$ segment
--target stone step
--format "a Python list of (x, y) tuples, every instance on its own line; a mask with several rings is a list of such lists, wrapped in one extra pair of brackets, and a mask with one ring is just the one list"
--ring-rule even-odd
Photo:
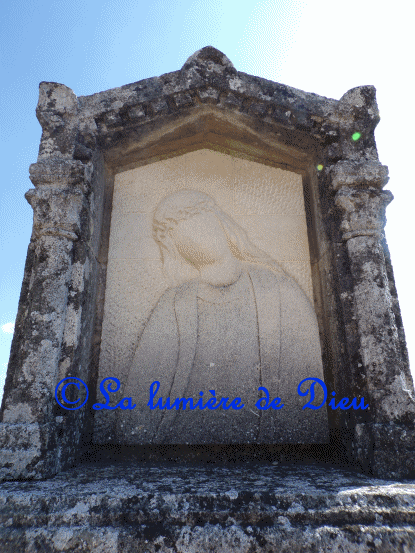
[(253, 553), (261, 551), (320, 552), (398, 552), (407, 553), (415, 551), (415, 481), (400, 482), (375, 479), (336, 468), (309, 466), (279, 466), (260, 463), (234, 464), (137, 463), (130, 462), (95, 465), (85, 464), (59, 474), (49, 481), (5, 482), (0, 486), (0, 552), (16, 551), (137, 552), (240, 552)]

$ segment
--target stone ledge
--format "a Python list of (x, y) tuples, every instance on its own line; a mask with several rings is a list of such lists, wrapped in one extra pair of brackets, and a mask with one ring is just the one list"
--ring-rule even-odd
[(406, 552), (415, 551), (415, 481), (400, 482), (375, 479), (338, 469), (310, 466), (275, 466), (267, 464), (210, 465), (164, 463), (160, 464), (139, 464), (131, 461), (107, 465), (83, 465), (60, 474), (53, 479), (41, 482), (7, 482), (0, 486), (0, 551), (32, 550), (37, 551), (180, 552), (228, 552), (291, 551)]

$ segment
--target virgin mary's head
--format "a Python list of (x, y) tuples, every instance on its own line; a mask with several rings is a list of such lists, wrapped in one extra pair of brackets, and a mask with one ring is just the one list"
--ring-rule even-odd
[(267, 266), (276, 272), (283, 272), (278, 264), (264, 252), (252, 244), (244, 230), (229, 216), (218, 207), (213, 198), (206, 194), (195, 190), (181, 190), (165, 197), (158, 205), (154, 212), (153, 221), (153, 237), (159, 245), (162, 253), (164, 268), (176, 284), (198, 277), (200, 267), (206, 263), (213, 263), (222, 256), (231, 255), (240, 260), (261, 264)]

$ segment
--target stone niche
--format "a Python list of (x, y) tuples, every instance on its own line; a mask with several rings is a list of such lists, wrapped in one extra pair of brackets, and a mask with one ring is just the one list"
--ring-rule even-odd
[[(388, 179), (387, 168), (379, 163), (373, 132), (379, 120), (374, 86), (363, 86), (350, 90), (338, 101), (238, 72), (226, 56), (210, 46), (193, 54), (179, 71), (80, 98), (64, 85), (42, 82), (36, 114), (43, 130), (38, 159), (29, 169), (34, 188), (25, 195), (35, 212), (2, 406), (0, 472), (3, 479), (44, 479), (78, 462), (91, 449), (144, 452), (149, 447), (156, 458), (168, 444), (184, 455), (248, 445), (251, 452), (277, 456), (283, 447), (286, 455), (348, 466), (373, 475), (404, 478), (414, 474), (415, 401), (399, 307), (384, 229), (386, 208), (393, 194), (382, 190)], [(180, 412), (198, 421), (193, 432), (191, 419), (177, 418), (174, 410), (157, 411), (150, 421), (143, 406), (144, 386), (159, 378), (163, 397), (187, 397), (214, 384), (221, 396), (240, 385), (249, 404), (226, 428), (225, 419), (198, 418), (197, 410)], [(328, 398), (363, 398), (369, 408), (303, 410), (293, 385), (308, 376), (321, 378), (327, 386)], [(117, 377), (124, 386), (112, 398), (130, 397), (141, 405), (135, 410), (93, 410), (93, 405), (104, 401), (98, 385), (106, 377)], [(286, 409), (259, 415), (251, 406), (260, 384), (285, 397)], [(72, 384), (67, 399), (86, 403), (74, 411), (59, 406), (54, 390), (64, 378), (85, 382), (89, 392)], [(220, 252), (224, 259), (210, 272), (209, 260)], [(203, 439), (200, 429), (204, 426), (220, 429)], [(219, 357), (225, 359), (225, 368), (217, 367)]]
[[(133, 418), (121, 410), (117, 412), (99, 411), (95, 417), (95, 439), (99, 442), (118, 441), (132, 443), (164, 441), (160, 432), (152, 437), (152, 421), (145, 423), (150, 383), (158, 379), (167, 396), (174, 390), (168, 370), (163, 372), (162, 361), (154, 362), (159, 343), (162, 349), (168, 349), (166, 362), (175, 365), (178, 353), (163, 334), (167, 332), (168, 314), (161, 315), (159, 332), (146, 360), (139, 352), (146, 347), (143, 332), (153, 311), (165, 292), (199, 277), (199, 270), (187, 263), (181, 263), (177, 271), (171, 266), (172, 260), (154, 239), (153, 230), (156, 206), (172, 195), (182, 202), (193, 202), (192, 192), (199, 192), (194, 198), (198, 203), (210, 198), (221, 215), (244, 230), (250, 243), (267, 255), (293, 290), (284, 291), (290, 297), (285, 306), (277, 281), (270, 293), (279, 300), (274, 312), (269, 306), (271, 319), (264, 323), (260, 317), (267, 317), (261, 307), (265, 291), (255, 282), (255, 298), (248, 309), (241, 309), (235, 294), (246, 302), (251, 294), (243, 290), (243, 278), (226, 287), (213, 287), (201, 280), (197, 294), (198, 314), (192, 323), (198, 336), (195, 342), (196, 358), (178, 397), (188, 397), (194, 381), (205, 393), (213, 387), (218, 397), (244, 397), (244, 412), (204, 412), (196, 431), (200, 410), (177, 414), (170, 426), (179, 425), (180, 431), (163, 438), (172, 443), (208, 443), (295, 442), (308, 443), (327, 442), (327, 414), (324, 407), (320, 413), (306, 412), (289, 405), (291, 396), (297, 396), (297, 386), (302, 379), (312, 376), (323, 377), (317, 320), (313, 313), (309, 328), (301, 330), (292, 313), (297, 309), (302, 321), (313, 308), (313, 291), (302, 178), (296, 173), (212, 150), (202, 149), (119, 173), (115, 175), (99, 372), (99, 381), (115, 375), (123, 384), (122, 393), (133, 397), (137, 406)], [(279, 359), (272, 359), (272, 372), (282, 372), (276, 391), (284, 398), (284, 412), (276, 411), (274, 424), (278, 426), (273, 435), (259, 432), (261, 410), (254, 408), (260, 396), (258, 387), (272, 385), (261, 357), (267, 354), (265, 333), (275, 332), (273, 348), (279, 342), (285, 321), (284, 309), (288, 310), (293, 326), (288, 332), (298, 338), (286, 344), (289, 359), (284, 359), (284, 337), (278, 352)], [(266, 268), (266, 258), (255, 263), (248, 257), (239, 265), (271, 276), (275, 271)], [(315, 341), (317, 360), (313, 360), (314, 350), (305, 354), (306, 365), (301, 373), (299, 347), (305, 350), (307, 339)], [(178, 325), (179, 350), (183, 349), (183, 327)], [(214, 295), (218, 288), (224, 296), (222, 306)], [(184, 368), (173, 373), (175, 382), (185, 372)], [(184, 307), (188, 316), (190, 299), (186, 299)], [(208, 351), (203, 352), (203, 341), (208, 340)], [(199, 398), (199, 388), (193, 394), (195, 403)], [(243, 323), (248, 318), (256, 330)], [(216, 237), (213, 233), (207, 241), (213, 243)], [(152, 413), (156, 421), (159, 413)], [(171, 376), (176, 368), (170, 367)]]

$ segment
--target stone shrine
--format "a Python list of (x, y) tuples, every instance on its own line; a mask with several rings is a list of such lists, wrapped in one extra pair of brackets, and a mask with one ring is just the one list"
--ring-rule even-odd
[[(224, 54), (209, 45), (192, 55), (178, 71), (80, 98), (63, 84), (42, 82), (36, 114), (43, 129), (38, 159), (29, 169), (34, 188), (26, 192), (34, 217), (2, 405), (0, 429), (0, 473), (3, 483), (3, 550), (92, 551), (203, 551), (203, 542), (215, 551), (315, 550), (334, 551), (325, 528), (335, 528), (337, 547), (350, 551), (414, 551), (415, 484), (387, 483), (415, 476), (415, 400), (398, 300), (384, 229), (386, 208), (394, 196), (384, 189), (389, 173), (379, 160), (373, 132), (380, 119), (373, 86), (356, 87), (337, 101), (239, 72)], [(301, 496), (301, 471), (309, 482), (310, 501)], [(63, 478), (68, 495), (52, 503)], [(282, 483), (271, 501), (266, 494), (280, 477)], [(190, 485), (184, 486), (188, 464), (195, 464)], [(356, 511), (355, 487), (365, 507)], [(43, 519), (40, 498), (46, 496), (47, 516)], [(325, 489), (328, 496), (325, 510), (318, 506)], [(389, 492), (389, 511), (379, 505)], [(219, 464), (216, 469), (204, 469), (205, 463)], [(334, 475), (325, 477), (321, 463)], [(97, 478), (106, 478), (105, 491)], [(216, 498), (210, 506), (209, 489)], [(364, 524), (372, 537), (365, 539)]]

